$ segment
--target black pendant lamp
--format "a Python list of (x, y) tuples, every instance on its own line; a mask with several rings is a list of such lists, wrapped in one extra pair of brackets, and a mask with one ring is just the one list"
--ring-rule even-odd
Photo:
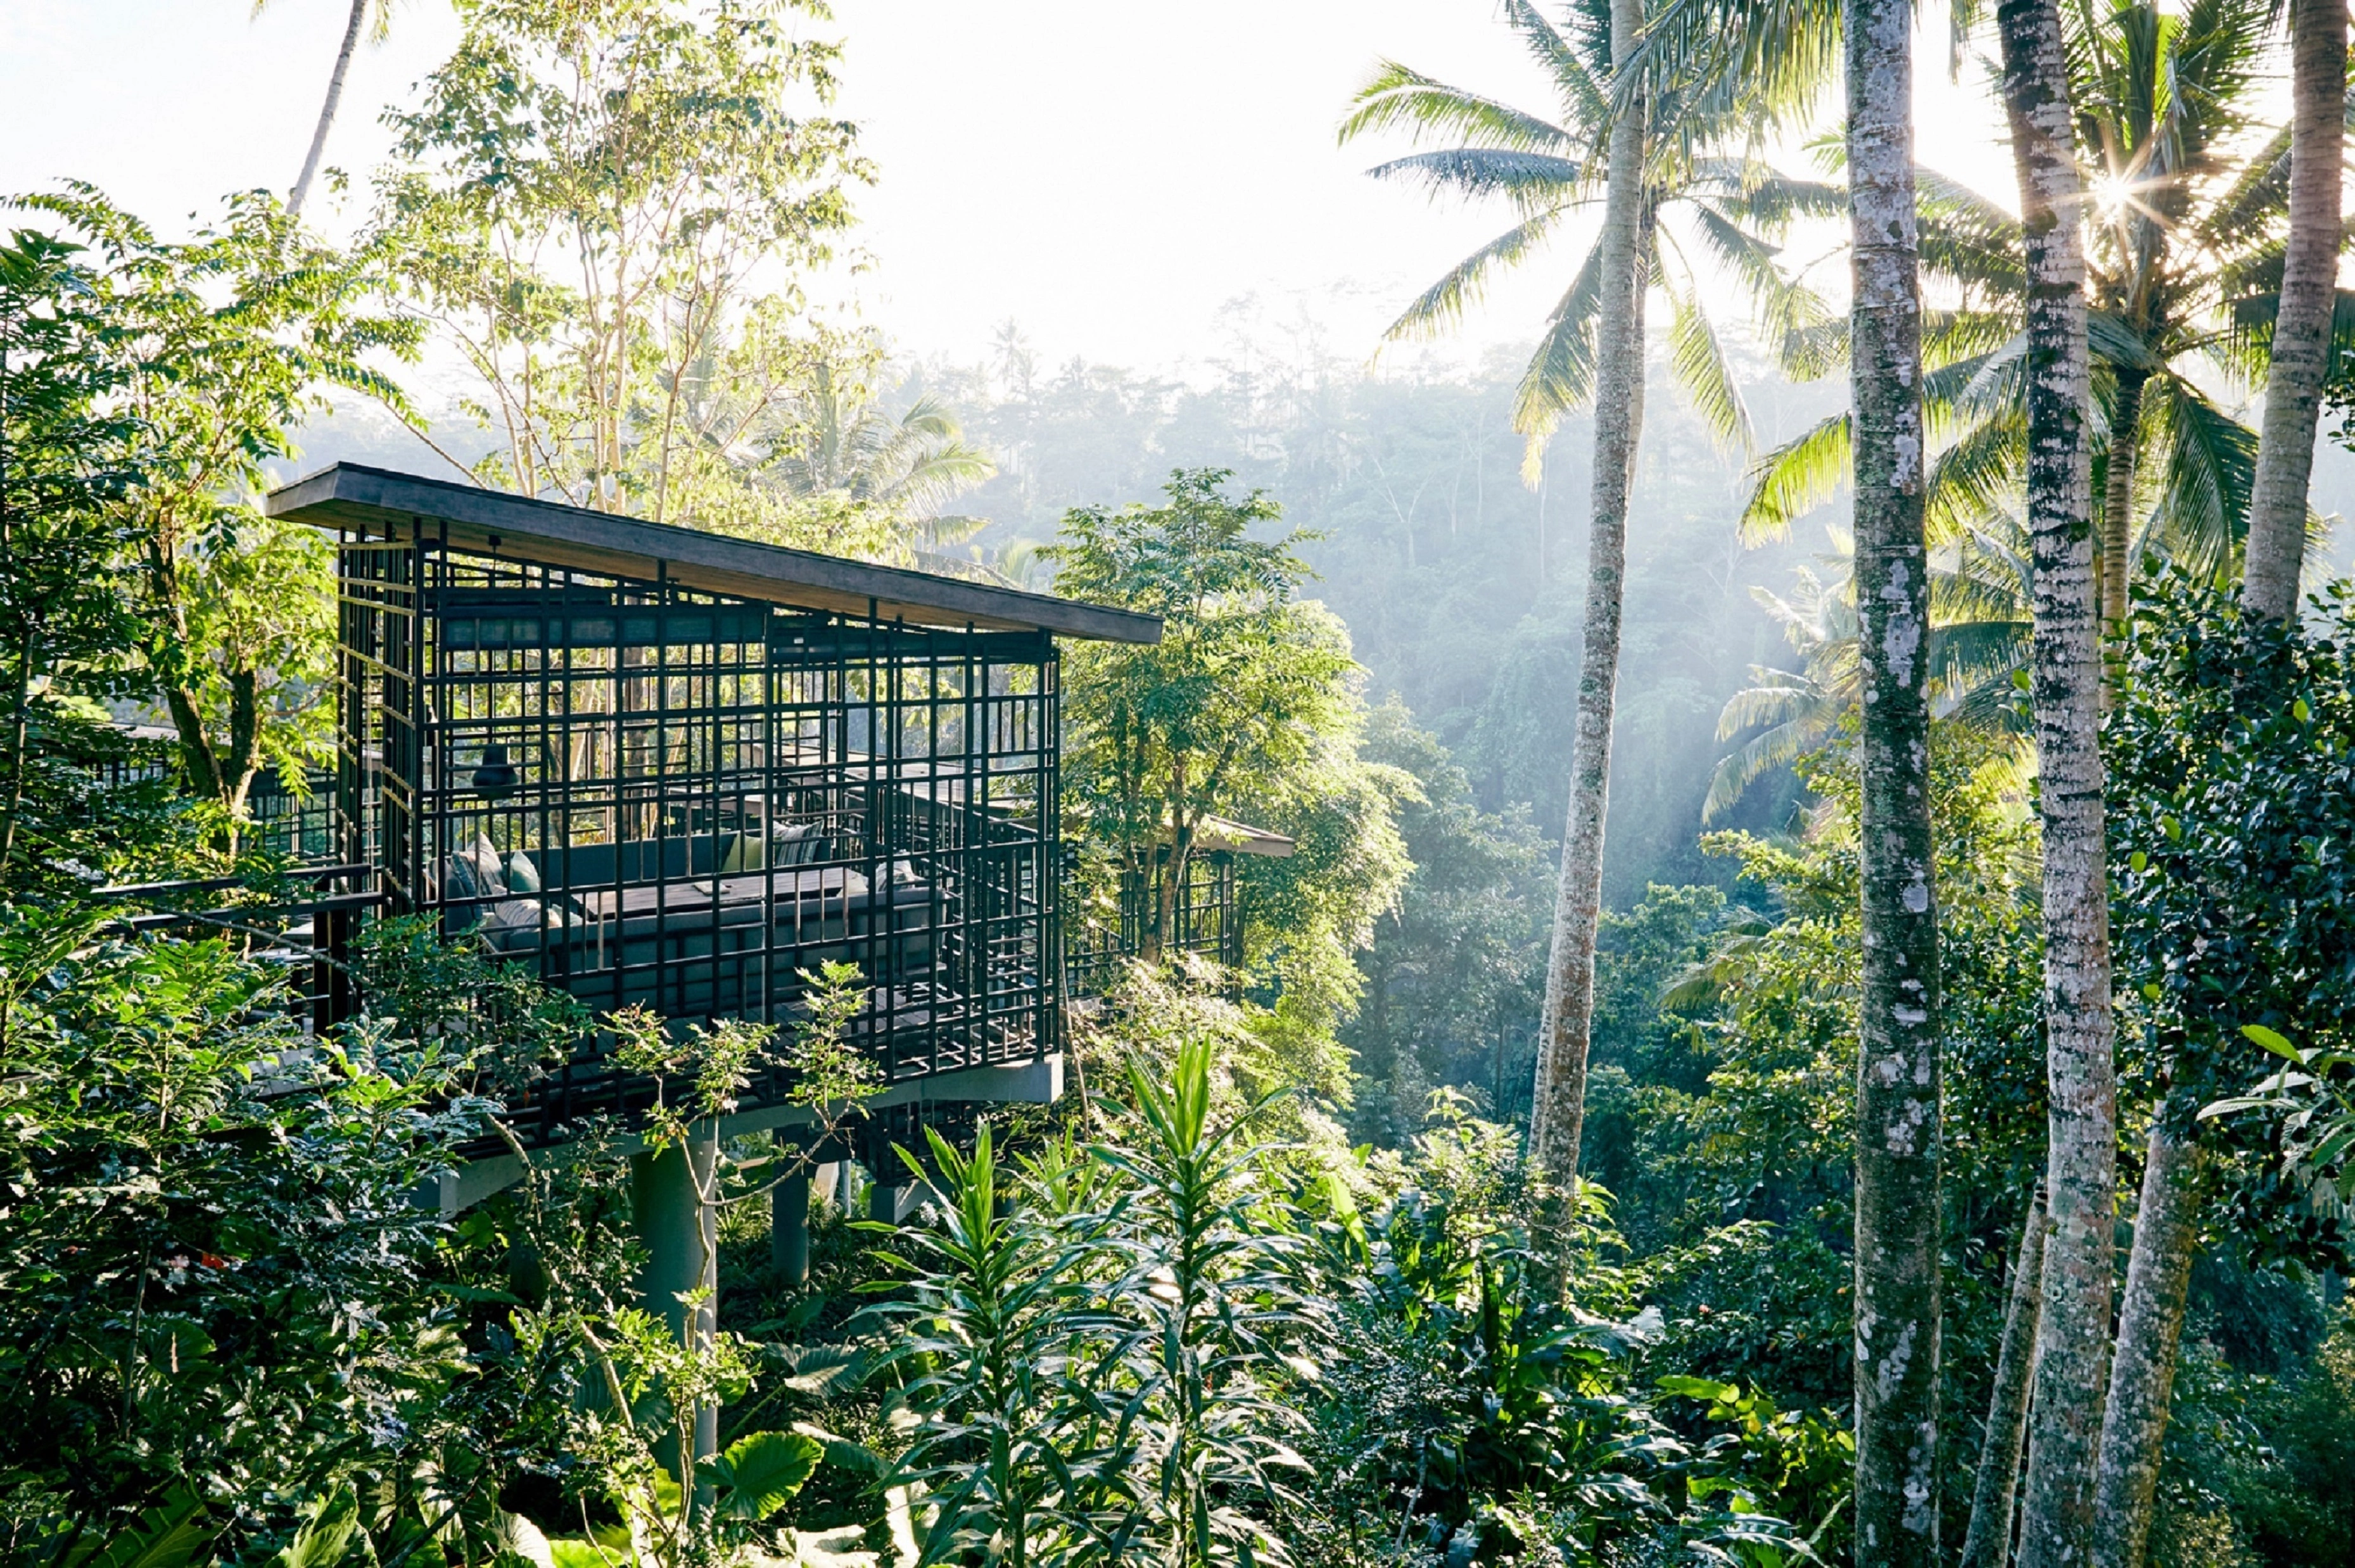
[(471, 785), (474, 793), (485, 801), (504, 800), (517, 793), (520, 784), (518, 768), (510, 761), (506, 746), (499, 742), (488, 742), (484, 747), (479, 765), (472, 775)]

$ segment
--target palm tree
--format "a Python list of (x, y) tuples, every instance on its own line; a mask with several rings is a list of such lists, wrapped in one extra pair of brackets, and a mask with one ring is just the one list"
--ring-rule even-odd
[(826, 357), (810, 364), (807, 377), (767, 407), (750, 438), (767, 450), (762, 472), (768, 484), (790, 495), (810, 497), (832, 494), (902, 511), (922, 543), (951, 543), (963, 537), (954, 519), (937, 517), (938, 507), (996, 472), (988, 453), (966, 442), (954, 414), (935, 397), (921, 396), (896, 415), (884, 406), (864, 375), (850, 373)]
[[(2297, 613), (2313, 452), (2322, 387), (2345, 344), (2345, 296), (2336, 289), (2337, 259), (2344, 242), (2340, 208), (2346, 86), (2348, 12), (2345, 0), (2295, 0), (2290, 8), (2294, 114), (2286, 133), (2265, 149), (2264, 176), (2275, 191), (2286, 173), (2287, 241), (2281, 253), (2275, 297), (2243, 302), (2242, 315), (2258, 323), (2271, 357), (2244, 557), (2243, 606), (2249, 614), (2282, 620)], [(2204, 1156), (2190, 1128), (2196, 1103), (2178, 1089), (2153, 1115), (2099, 1450), (2092, 1563), (2098, 1568), (2142, 1568), (2207, 1178)]]
[[(1837, 571), (1828, 575), (1801, 567), (1796, 590), (1786, 597), (1758, 588), (1751, 591), (1800, 658), (1798, 671), (1753, 665), (1749, 672), (1753, 684), (1732, 696), (1720, 713), (1718, 738), (1727, 741), (1750, 731), (1758, 731), (1719, 762), (1702, 810), (1705, 822), (1731, 807), (1755, 779), (1825, 748), (1858, 705), (1860, 676), (1852, 579), (1853, 552), (1842, 537)], [(2019, 733), (2014, 677), (2029, 657), (2030, 574), (2024, 535), (2017, 520), (2006, 518), (2001, 528), (1982, 529), (1931, 554), (1928, 653), (1928, 697), (1933, 715), (1984, 732)]]
[[(382, 44), (389, 30), (391, 0), (352, 0), (346, 25), (331, 75), (325, 101), (302, 169), (287, 204), (289, 215), (299, 216), (307, 200), (323, 156), (325, 145), (337, 113), (347, 74), (363, 30), (368, 31), (370, 42)], [(272, 0), (252, 0), (251, 14), (257, 17), (267, 9)]]
[(2296, 613), (2310, 473), (2321, 394), (2328, 366), (2339, 254), (2343, 231), (2340, 208), (2349, 13), (2346, 0), (2293, 0), (2290, 9), (2293, 49), (2293, 112), (2290, 151), (2289, 234), (2272, 345), (2275, 368), (2269, 379), (2251, 524), (2244, 603), (2256, 613), (2282, 620)]
[[(2186, 406), (2185, 360), (2222, 348), (2216, 328), (2226, 291), (2243, 283), (2280, 197), (2268, 179), (2275, 159), (2264, 153), (2236, 166), (2222, 150), (2247, 127), (2243, 108), (2264, 43), (2267, 6), (2251, 0), (2199, 0), (2178, 16), (2146, 3), (2121, 7), (2098, 25), (2081, 10), (2072, 37), (2076, 137), (2085, 157), (2099, 161), (2092, 187), (2090, 298), (2101, 336), (2093, 352), (2105, 362), (2110, 385), (2101, 537), (2103, 618), (2114, 630), (2124, 621), (2136, 545), (2136, 503), (2147, 400), (2164, 436), (2180, 439)], [(2245, 508), (2244, 468), (2252, 445), (2240, 432), (2233, 434), (2230, 493), (2170, 496), (2168, 510), (2193, 526), (2175, 528), (2175, 542), (2210, 570), (2222, 569), (2234, 520)]]
[(1530, 1146), (1551, 1179), (1565, 1191), (1575, 1180), (1582, 1134), (1625, 561), (1625, 525), (1640, 432), (1646, 295), (1657, 285), (1671, 304), (1670, 357), (1679, 383), (1721, 439), (1748, 446), (1750, 423), (1706, 307), (1692, 258), (1706, 253), (1745, 282), (1777, 330), (1804, 330), (1818, 324), (1821, 307), (1784, 280), (1766, 234), (1799, 213), (1831, 209), (1833, 193), (1704, 149), (1769, 122), (1783, 104), (1752, 93), (1718, 103), (1700, 79), (1629, 69), (1644, 22), (1637, 0), (1583, 1), (1557, 27), (1529, 0), (1507, 0), (1506, 18), (1552, 80), (1559, 101), (1550, 119), (1386, 61), (1358, 95), (1340, 138), (1394, 129), (1450, 144), (1378, 165), (1375, 176), (1421, 183), (1434, 193), (1505, 198), (1517, 211), (1512, 227), (1456, 265), (1411, 304), (1386, 335), (1393, 339), (1440, 331), (1454, 324), (1499, 270), (1524, 263), (1595, 198), (1594, 155), (1603, 151), (1602, 229), (1554, 309), (1516, 395), (1515, 425), (1530, 442), (1525, 473), (1533, 478), (1543, 443), (1565, 411), (1592, 398), (1596, 411), (1588, 578), (1568, 816), (1532, 1104)]
[[(1837, 32), (1845, 81), (1852, 288), (1849, 328), (1853, 415), (1838, 428), (1838, 467), (1852, 470), (1859, 628), (1863, 970), (1856, 1131), (1854, 1528), (1877, 1566), (1934, 1568), (1939, 1562), (1940, 1197), (1939, 1034), (1928, 791), (1928, 553), (1925, 534), (1921, 261), (1911, 121), (1913, 6), (1901, 0), (1668, 0), (1646, 42), (1646, 59), (1701, 65), (1692, 80), (1716, 84), (1701, 100), (1812, 82)], [(1790, 337), (1819, 346), (1836, 334), (1802, 329)]]
[(1844, 34), (1852, 278), (1849, 343), (1860, 699), (1860, 906), (1863, 962), (1857, 1082), (1854, 1264), (1855, 1533), (1876, 1563), (1891, 1568), (1939, 1568), (1940, 1381), (1942, 1376), (1940, 1030), (1928, 759), (1928, 553), (1925, 536), (1922, 313), (1912, 109), (1912, 6), (1904, 0), (1846, 0)]
[[(2026, 442), (2023, 485), (2034, 564), (2033, 679), (2041, 826), (2048, 1128), (2047, 1211), (2019, 1559), (2023, 1568), (2076, 1568), (2089, 1546), (2098, 1421), (2080, 1391), (2099, 1385), (2108, 1319), (2115, 1167), (2115, 1083), (2108, 941), (2105, 784), (2100, 750), (2101, 633), (2092, 529), (2091, 393), (2083, 208), (2067, 47), (2059, 0), (2005, 0), (1996, 7), (2003, 91), (2020, 203), (2023, 273), (2020, 389)], [(2126, 411), (2113, 445), (2130, 452), (2136, 419)], [(2108, 561), (2114, 578), (2127, 576), (2123, 549)]]
[[(2104, 499), (2098, 570), (2105, 619), (2123, 615), (2132, 563), (2153, 555), (2214, 575), (2229, 569), (2251, 500), (2257, 435), (2215, 402), (2200, 383), (2211, 371), (2245, 383), (2264, 373), (2266, 338), (2250, 326), (2271, 322), (2281, 272), (2280, 227), (2286, 211), (2286, 132), (2245, 153), (2246, 103), (2263, 61), (2264, 5), (2245, 0), (2202, 0), (2177, 17), (2144, 3), (2094, 16), (2081, 6), (2065, 17), (2079, 157), (2101, 169), (2090, 185), (2087, 324), (2094, 406), (2102, 417), (2094, 470)], [(1925, 399), (1932, 434), (1942, 445), (1929, 477), (1930, 537), (1951, 540), (1987, 517), (2021, 485), (2027, 457), (2023, 240), (2019, 222), (1966, 187), (1922, 170), (1922, 251), (1931, 275), (1958, 293), (1961, 304), (1927, 317)], [(1825, 420), (1761, 461), (1742, 522), (1751, 538), (1773, 537), (1830, 495), (1846, 475), (1848, 432), (1846, 415)], [(1795, 338), (1785, 358), (1795, 375), (1824, 374), (1845, 349), (1836, 331)]]

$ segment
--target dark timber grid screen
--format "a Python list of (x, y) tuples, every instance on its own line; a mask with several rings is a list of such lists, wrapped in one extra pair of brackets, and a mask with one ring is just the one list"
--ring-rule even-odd
[[(378, 850), (392, 912), (430, 912), (602, 1012), (640, 1004), (675, 1020), (734, 1017), (788, 1024), (803, 1014), (803, 972), (832, 960), (858, 965), (870, 997), (853, 1032), (893, 1081), (1033, 1058), (1058, 1046), (1060, 935), (1057, 915), (1057, 662), (1047, 633), (942, 630), (811, 611), (518, 560), (346, 534), (342, 551), (342, 745), (337, 784), (350, 853)], [(599, 1069), (592, 1051), (534, 1094), (546, 1121), (627, 1104), (638, 1089)], [(753, 1084), (748, 1105), (783, 1095), (783, 1083)]]
[[(1068, 982), (1073, 996), (1102, 996), (1116, 979), (1120, 962), (1141, 954), (1146, 933), (1156, 918), (1168, 850), (1161, 846), (1150, 879), (1131, 869), (1120, 870), (1111, 898), (1090, 900), (1078, 893), (1073, 898)], [(1238, 883), (1238, 856), (1231, 851), (1197, 848), (1188, 855), (1185, 877), (1178, 887), (1174, 912), (1174, 950), (1207, 957), (1233, 968), (1244, 962)]]

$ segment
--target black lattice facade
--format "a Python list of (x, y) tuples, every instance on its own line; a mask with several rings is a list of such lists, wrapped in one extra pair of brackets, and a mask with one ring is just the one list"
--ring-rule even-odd
[[(602, 1012), (639, 1005), (677, 1021), (735, 1018), (788, 1024), (802, 1013), (805, 974), (828, 962), (857, 965), (870, 997), (853, 1031), (893, 1082), (1036, 1058), (1060, 1047), (1057, 656), (1048, 631), (917, 625), (882, 611), (817, 610), (680, 585), (659, 560), (642, 577), (525, 559), (496, 543), (459, 543), (421, 517), (414, 528), (345, 527), (341, 552), (341, 752), (335, 785), (346, 859), (378, 865), (391, 913), (430, 913)], [(625, 1091), (582, 1061), (540, 1092), (559, 1118)]]
[[(1116, 981), (1120, 965), (1145, 951), (1146, 936), (1157, 918), (1169, 855), (1167, 847), (1156, 847), (1150, 874), (1133, 868), (1121, 869), (1093, 898), (1082, 895), (1085, 906), (1072, 912), (1067, 983), (1075, 996), (1102, 996)], [(1231, 850), (1198, 848), (1188, 856), (1185, 869), (1176, 887), (1169, 952), (1196, 955), (1234, 968), (1243, 964), (1243, 933), (1239, 893), (1239, 857)]]

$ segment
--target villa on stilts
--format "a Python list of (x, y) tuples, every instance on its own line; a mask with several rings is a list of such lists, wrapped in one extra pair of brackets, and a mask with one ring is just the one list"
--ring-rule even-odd
[[(1061, 1092), (1065, 1003), (1058, 639), (1154, 642), (1156, 618), (973, 580), (848, 560), (345, 463), (276, 490), (266, 509), (333, 533), (339, 542), (338, 751), (323, 813), (331, 859), (300, 938), (317, 955), (313, 1016), (325, 1028), (359, 1008), (345, 959), (359, 919), (426, 915), (602, 1013), (641, 1006), (678, 1025), (730, 1018), (789, 1025), (804, 1015), (805, 975), (829, 962), (856, 965), (866, 998), (848, 1032), (882, 1080), (853, 1132), (813, 1157), (866, 1164), (873, 1214), (898, 1219), (911, 1190), (887, 1151), (927, 1123), (956, 1130), (990, 1104), (1051, 1101)], [(686, 1162), (746, 1134), (809, 1137), (814, 1114), (792, 1101), (789, 1067), (763, 1066), (701, 1148), (634, 1156), (637, 1219), (651, 1258), (645, 1297), (668, 1307), (713, 1255), (695, 1232), (711, 1226)], [(657, 1090), (610, 1061), (610, 1034), (596, 1032), (508, 1102), (505, 1120), (527, 1155), (559, 1145), (585, 1117), (629, 1128)], [(502, 1141), (474, 1147), (423, 1200), (457, 1211), (519, 1179), (523, 1161)], [(805, 1268), (807, 1187), (788, 1182), (776, 1202), (777, 1258), (791, 1275)]]
[[(857, 1117), (826, 1123), (798, 1100), (790, 1060), (763, 1059), (727, 1115), (698, 1125), (698, 1141), (655, 1153), (636, 1139), (663, 1085), (616, 1062), (612, 1029), (595, 1027), (503, 1098), (502, 1132), (464, 1147), (418, 1200), (453, 1214), (519, 1181), (529, 1159), (571, 1157), (584, 1125), (617, 1132), (630, 1159), (646, 1306), (683, 1326), (682, 1294), (716, 1287), (716, 1218), (702, 1196), (723, 1143), (759, 1135), (799, 1147), (803, 1159), (773, 1197), (773, 1260), (786, 1280), (806, 1277), (810, 1183), (865, 1167), (871, 1217), (899, 1221), (918, 1193), (891, 1147), (922, 1147), (924, 1127), (962, 1140), (990, 1105), (1055, 1101), (1062, 1092), (1067, 1003), (1100, 994), (1142, 950), (1243, 964), (1242, 861), (1292, 853), (1289, 838), (1221, 818), (1203, 821), (1172, 887), (1169, 846), (1132, 847), (1112, 879), (1082, 877), (1060, 794), (1060, 640), (1158, 641), (1158, 618), (985, 581), (849, 560), (346, 462), (275, 490), (265, 509), (333, 536), (338, 557), (335, 765), (258, 786), (252, 832), (312, 892), (276, 909), (190, 910), (236, 880), (112, 888), (132, 930), (210, 924), (265, 944), (261, 955), (311, 976), (301, 1005), (320, 1034), (362, 1011), (351, 962), (361, 922), (409, 917), (573, 997), (595, 1018), (645, 1008), (677, 1030), (728, 1019), (791, 1027), (808, 1018), (809, 976), (829, 963), (855, 965), (862, 1001), (846, 1033), (879, 1083)], [(155, 761), (118, 775), (161, 784)]]

